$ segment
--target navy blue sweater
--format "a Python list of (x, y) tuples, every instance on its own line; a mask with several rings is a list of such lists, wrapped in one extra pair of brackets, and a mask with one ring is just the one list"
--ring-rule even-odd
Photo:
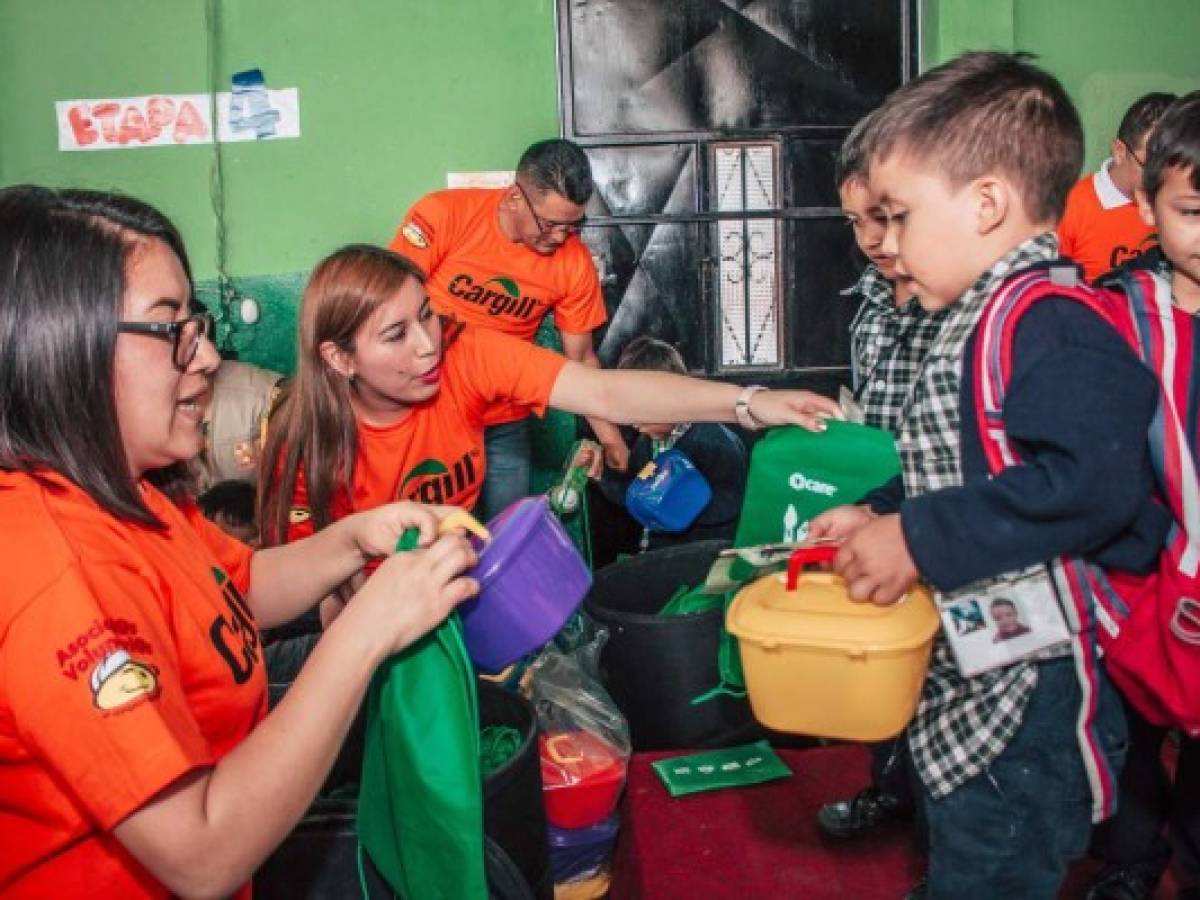
[(1147, 450), (1147, 430), (1157, 402), (1157, 381), (1110, 326), (1073, 300), (1049, 298), (1033, 306), (1018, 324), (1013, 347), (1013, 371), (1004, 408), (1008, 436), (1024, 462), (990, 479), (974, 412), (974, 357), (977, 332), (968, 341), (960, 386), (963, 486), (905, 499), (899, 477), (864, 498), (877, 513), (899, 512), (909, 550), (923, 578), (940, 590), (952, 590), (982, 578), (1012, 571), (1064, 554), (1082, 556), (1108, 568), (1145, 572), (1154, 564), (1170, 524), (1170, 514), (1152, 498), (1152, 475)]

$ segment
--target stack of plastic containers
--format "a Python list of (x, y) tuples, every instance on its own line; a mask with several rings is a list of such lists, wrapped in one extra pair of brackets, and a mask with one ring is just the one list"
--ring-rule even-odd
[(586, 730), (541, 735), (540, 741), (543, 793), (549, 829), (551, 867), (554, 875), (556, 900), (590, 900), (606, 896), (610, 879), (609, 862), (619, 825), (619, 817), (615, 809), (625, 779), (627, 760), (623, 751)]

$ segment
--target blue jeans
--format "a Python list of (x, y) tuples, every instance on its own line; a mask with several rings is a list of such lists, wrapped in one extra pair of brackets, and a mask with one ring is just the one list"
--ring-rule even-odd
[[(1082, 698), (1070, 658), (1040, 664), (1038, 683), (1015, 737), (986, 771), (937, 801), (923, 787), (922, 800), (929, 831), (930, 846), (928, 900), (1054, 900), (1071, 861), (1085, 853), (1091, 828), (1091, 795), (1074, 729)], [(1118, 694), (1102, 675), (1096, 720), (1101, 747), (1114, 771), (1121, 769), (1127, 745), (1126, 725)]]
[(486, 521), (517, 500), (529, 494), (531, 467), (531, 432), (528, 417), (516, 421), (489, 426), (485, 430), (485, 448), (486, 470), (478, 510), (482, 519)]

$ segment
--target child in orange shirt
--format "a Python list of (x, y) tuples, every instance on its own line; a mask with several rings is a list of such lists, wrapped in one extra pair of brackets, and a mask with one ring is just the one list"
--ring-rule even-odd
[(1111, 154), (1098, 171), (1078, 180), (1068, 196), (1063, 216), (1057, 228), (1061, 254), (1079, 263), (1088, 281), (1093, 281), (1109, 270), (1135, 257), (1154, 244), (1154, 227), (1143, 220), (1134, 201), (1134, 190), (1141, 180), (1149, 133), (1176, 96), (1166, 93), (1150, 93), (1136, 100), (1125, 112), (1111, 146)]

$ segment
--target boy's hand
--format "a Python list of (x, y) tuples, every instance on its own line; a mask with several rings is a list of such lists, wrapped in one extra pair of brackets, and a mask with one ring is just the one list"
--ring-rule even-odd
[(844, 505), (825, 511), (811, 520), (807, 536), (808, 541), (819, 541), (841, 543), (852, 534), (878, 517), (867, 506)]
[(851, 598), (857, 601), (869, 601), (879, 605), (890, 605), (900, 599), (918, 579), (919, 575), (905, 542), (899, 513), (878, 517), (854, 531), (843, 543), (834, 564), (835, 571), (846, 581)]

